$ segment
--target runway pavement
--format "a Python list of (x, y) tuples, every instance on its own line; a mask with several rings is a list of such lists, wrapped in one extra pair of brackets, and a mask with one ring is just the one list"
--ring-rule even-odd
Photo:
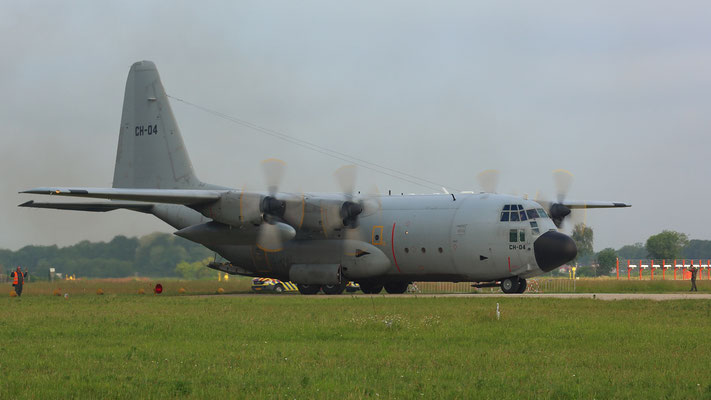
[[(367, 295), (359, 295), (357, 296), (394, 297), (425, 297), (429, 298), (440, 297), (496, 298), (546, 298), (577, 299), (584, 298), (610, 301), (615, 300), (652, 300), (656, 301), (679, 300), (711, 300), (711, 294), (671, 293), (658, 294), (648, 293), (577, 293), (555, 294), (513, 294), (495, 293), (491, 294), (475, 293), (467, 293), (465, 294), (409, 294), (393, 295), (389, 294)], [(327, 298), (337, 298), (344, 295), (333, 295), (331, 296), (316, 296)]]
[[(345, 293), (340, 295), (326, 295), (320, 294), (307, 297), (317, 299), (334, 299), (350, 297), (369, 298), (367, 297), (386, 298), (444, 298), (448, 297), (463, 298), (526, 298), (530, 299), (543, 298), (576, 299), (591, 299), (611, 301), (614, 300), (652, 300), (657, 301), (680, 300), (711, 300), (711, 293), (663, 293), (659, 294), (649, 293), (572, 293), (550, 294), (512, 294), (494, 293), (490, 294), (476, 293), (469, 293), (419, 294), (412, 293), (406, 294), (389, 294), (383, 293), (375, 295), (370, 295), (358, 293), (354, 294)], [(233, 296), (238, 297), (257, 296), (257, 293), (245, 293), (243, 294), (224, 294), (219, 296)]]

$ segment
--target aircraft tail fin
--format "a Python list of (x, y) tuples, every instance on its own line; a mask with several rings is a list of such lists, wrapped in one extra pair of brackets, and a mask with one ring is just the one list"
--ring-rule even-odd
[(149, 61), (139, 61), (132, 65), (127, 78), (113, 181), (113, 188), (197, 189), (206, 187), (196, 176), (155, 64)]

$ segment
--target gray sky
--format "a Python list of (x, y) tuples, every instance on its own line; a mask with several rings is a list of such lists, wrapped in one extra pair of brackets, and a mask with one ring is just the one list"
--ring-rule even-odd
[[(697, 206), (711, 197), (711, 134), (711, 4), (707, 1), (596, 1), (584, 2), (554, 1), (490, 1), (384, 2), (272, 1), (176, 2), (67, 2), (7, 1), (0, 3), (0, 122), (0, 221), (0, 248), (16, 249), (27, 244), (72, 244), (80, 240), (108, 240), (117, 234), (136, 235), (173, 229), (154, 218), (124, 210), (103, 214), (20, 209), (16, 205), (37, 197), (16, 194), (20, 189), (54, 185), (107, 187), (111, 185), (125, 80), (131, 63), (143, 59), (154, 60), (170, 95), (361, 158), (456, 188), (475, 189), (477, 172), (491, 168), (501, 170), (500, 192), (554, 194), (551, 171), (563, 167), (576, 175), (568, 198), (579, 200), (615, 200), (633, 203), (633, 209), (588, 211), (587, 222), (595, 231), (595, 250), (638, 242), (666, 228), (686, 232), (691, 238), (711, 239), (707, 214)], [(288, 144), (174, 101), (173, 107), (198, 176), (206, 182), (263, 190), (259, 160), (275, 156), (289, 165), (282, 190), (337, 191), (332, 174), (343, 162)], [(359, 185), (364, 191), (374, 183), (384, 192), (433, 192), (387, 176), (360, 169)]]

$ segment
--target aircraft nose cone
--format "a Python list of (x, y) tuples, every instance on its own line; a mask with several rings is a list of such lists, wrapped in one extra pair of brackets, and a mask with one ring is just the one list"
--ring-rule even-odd
[(577, 248), (574, 241), (568, 236), (556, 231), (548, 231), (535, 240), (534, 245), (534, 254), (539, 268), (545, 272), (551, 271), (575, 258), (577, 254)]

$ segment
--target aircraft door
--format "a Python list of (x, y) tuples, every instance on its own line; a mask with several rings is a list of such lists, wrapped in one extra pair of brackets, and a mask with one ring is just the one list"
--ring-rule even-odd
[(529, 264), (529, 256), (532, 251), (531, 237), (530, 230), (523, 226), (519, 226), (515, 227), (509, 227), (508, 234), (508, 255), (509, 270), (513, 271)]

